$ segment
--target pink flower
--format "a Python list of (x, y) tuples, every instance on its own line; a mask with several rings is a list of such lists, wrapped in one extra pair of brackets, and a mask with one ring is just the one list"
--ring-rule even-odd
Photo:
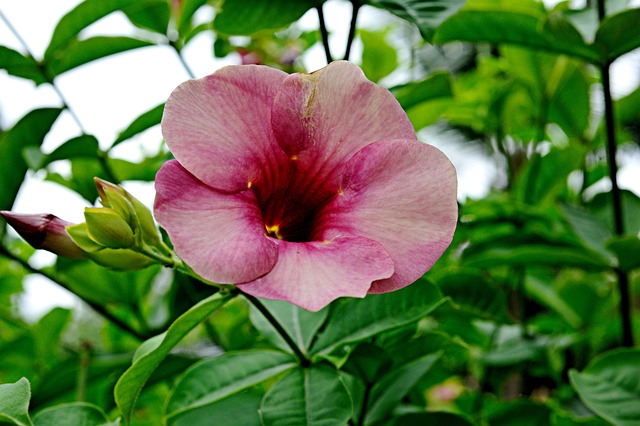
[(163, 136), (176, 159), (165, 163), (157, 175), (155, 216), (169, 234), (177, 254), (198, 274), (211, 282), (236, 284), (242, 291), (257, 297), (285, 300), (315, 312), (341, 296), (360, 297), (397, 290), (414, 282), (432, 266), (451, 242), (457, 217), (455, 168), (439, 150), (418, 141), (410, 121), (391, 93), (367, 80), (359, 68), (347, 62), (335, 62), (312, 74), (289, 74), (263, 66), (228, 66), (205, 78), (185, 82), (176, 89), (167, 102), (162, 122)]

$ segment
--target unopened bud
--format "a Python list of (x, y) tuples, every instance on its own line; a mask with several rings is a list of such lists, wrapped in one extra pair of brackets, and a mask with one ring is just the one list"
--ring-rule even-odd
[(0, 214), (16, 231), (23, 239), (33, 247), (37, 249), (43, 249), (64, 257), (79, 259), (84, 257), (84, 253), (74, 242), (65, 229), (71, 223), (63, 220), (52, 214), (19, 214), (1, 210)]
[(123, 219), (117, 211), (111, 208), (86, 208), (84, 214), (86, 221), (88, 234), (91, 239), (102, 246), (115, 249), (130, 248), (135, 245), (134, 232), (129, 223)]

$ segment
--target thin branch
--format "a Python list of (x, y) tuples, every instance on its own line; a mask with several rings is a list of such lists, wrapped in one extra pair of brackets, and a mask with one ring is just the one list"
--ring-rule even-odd
[(276, 330), (278, 332), (300, 361), (301, 366), (306, 367), (310, 366), (310, 361), (304, 353), (301, 350), (288, 333), (278, 321), (264, 305), (260, 300), (253, 296), (243, 293), (243, 296), (246, 297), (249, 302), (254, 305)]
[(92, 308), (98, 314), (125, 332), (129, 334), (138, 340), (144, 340), (149, 337), (144, 335), (127, 323), (112, 314), (102, 306), (78, 294), (72, 290), (71, 285), (67, 283), (55, 274), (43, 269), (38, 269), (32, 266), (25, 260), (8, 251), (5, 247), (0, 246), (0, 254), (11, 260), (18, 262), (20, 265), (30, 273), (41, 275), (67, 290), (73, 293), (81, 300)]
[(330, 50), (328, 33), (325, 22), (323, 10), (323, 6), (319, 4), (316, 8), (318, 14), (320, 30), (326, 58), (327, 63), (331, 63), (333, 60)]
[(355, 36), (356, 28), (358, 13), (360, 9), (361, 5), (358, 0), (351, 0), (352, 6), (353, 7), (351, 20), (347, 43), (345, 51), (344, 60), (349, 60), (352, 44)]
[[(622, 203), (622, 195), (618, 184), (617, 175), (618, 171), (616, 157), (617, 150), (613, 104), (611, 93), (610, 74), (610, 63), (600, 64), (605, 110), (606, 138), (606, 144), (607, 160), (612, 188), (611, 192), (612, 196), (613, 214), (614, 218), (615, 234), (619, 236), (624, 235), (624, 217)], [(616, 273), (618, 280), (618, 285), (620, 296), (620, 310), (622, 330), (622, 345), (630, 347), (634, 346), (634, 340), (632, 327), (630, 293), (628, 275), (623, 271), (616, 269)], [(604, 0), (598, 0), (597, 5), (599, 20), (604, 20), (606, 13)]]
[(181, 50), (175, 42), (171, 41), (170, 40), (169, 44), (173, 49), (176, 53), (181, 64), (189, 76), (192, 79), (196, 77), (195, 73), (193, 71), (187, 63), (182, 55), (182, 51)]

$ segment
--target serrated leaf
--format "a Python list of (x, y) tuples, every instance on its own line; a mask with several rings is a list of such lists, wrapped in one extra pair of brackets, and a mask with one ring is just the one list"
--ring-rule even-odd
[(612, 16), (607, 17), (601, 24), (596, 34), (595, 44), (603, 50), (607, 61), (611, 62), (622, 55), (640, 47), (640, 32), (631, 29), (637, 29), (640, 25), (640, 8), (636, 8), (623, 11)]
[(368, 3), (372, 5), (386, 10), (401, 18), (406, 20), (416, 25), (424, 39), (431, 42), (435, 29), (447, 18), (455, 13), (464, 5), (466, 0), (369, 0)]
[(154, 342), (158, 345), (154, 348), (147, 347), (147, 352), (136, 359), (132, 365), (119, 379), (115, 388), (115, 400), (128, 424), (136, 401), (145, 383), (173, 347), (187, 334), (209, 315), (230, 300), (232, 296), (217, 293), (194, 306), (173, 322), (160, 341), (157, 337)]
[[(328, 307), (316, 312), (312, 312), (305, 310), (285, 301), (265, 300), (260, 301), (278, 321), (283, 327), (299, 348), (305, 355), (308, 354), (309, 348), (313, 338), (326, 319), (329, 311)], [(255, 327), (269, 340), (275, 345), (288, 353), (291, 349), (282, 337), (255, 307), (251, 306), (251, 320)]]
[(292, 356), (281, 352), (265, 350), (254, 350), (252, 351), (232, 352), (224, 354), (218, 357), (201, 361), (190, 368), (175, 386), (165, 406), (165, 418), (168, 425), (174, 424), (184, 416), (194, 411), (201, 410), (243, 390), (280, 374), (296, 366)]
[(266, 394), (260, 408), (262, 421), (264, 426), (330, 426), (346, 424), (351, 415), (351, 400), (337, 370), (325, 365), (313, 365), (308, 368), (298, 368), (276, 383)]
[(20, 426), (33, 426), (28, 413), (29, 402), (31, 394), (29, 381), (24, 377), (15, 383), (9, 384), (0, 384), (0, 421), (7, 422)]
[(47, 81), (40, 68), (38, 63), (33, 58), (25, 56), (18, 52), (5, 46), (0, 46), (0, 69), (4, 69), (8, 74), (32, 80), (37, 84), (41, 84)]
[(375, 384), (371, 390), (370, 398), (368, 403), (364, 420), (364, 425), (371, 425), (383, 419), (404, 397), (409, 391), (418, 381), (434, 364), (440, 356), (440, 354), (430, 354), (404, 365), (397, 369), (390, 371)]
[(332, 313), (323, 332), (319, 336), (311, 351), (312, 355), (323, 354), (328, 354), (338, 346), (363, 340), (375, 334), (411, 323), (427, 315), (446, 300), (435, 286), (424, 279), (420, 279), (415, 283), (400, 290), (382, 295), (370, 295), (363, 299), (351, 299), (340, 305)]
[(272, 0), (267, 2), (262, 0), (224, 0), (220, 10), (214, 19), (214, 29), (218, 32), (229, 35), (251, 35), (263, 31), (274, 31), (288, 26), (293, 22), (297, 20), (308, 10), (322, 2), (317, 0), (300, 0), (293, 2), (286, 0)]
[(156, 125), (160, 124), (164, 108), (164, 103), (161, 104), (147, 111), (138, 117), (124, 130), (120, 133), (115, 141), (114, 140), (113, 147), (128, 139)]
[(569, 375), (571, 383), (578, 393), (583, 402), (594, 412), (616, 426), (636, 426), (640, 417), (640, 349), (630, 349), (626, 348), (611, 351), (601, 355), (593, 360), (590, 365), (581, 372), (570, 370)]
[(0, 135), (0, 189), (0, 210), (10, 210), (27, 171), (28, 167), (22, 155), (24, 149), (30, 147), (39, 148), (50, 129), (62, 110), (58, 108), (44, 108), (30, 111), (8, 131)]
[(48, 426), (71, 425), (94, 426), (106, 426), (113, 425), (109, 420), (104, 412), (98, 407), (92, 404), (81, 402), (58, 405), (44, 409), (34, 416), (33, 420), (34, 426)]
[(65, 49), (54, 57), (45, 62), (53, 77), (90, 62), (114, 54), (130, 50), (154, 45), (153, 43), (143, 40), (120, 36), (113, 37), (109, 36), (98, 36), (83, 40), (73, 39), (67, 42)]

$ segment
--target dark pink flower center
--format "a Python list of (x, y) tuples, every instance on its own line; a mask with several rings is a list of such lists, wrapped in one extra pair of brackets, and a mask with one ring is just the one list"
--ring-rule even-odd
[(265, 226), (266, 234), (272, 237), (291, 242), (307, 242), (321, 239), (322, 223), (322, 209), (337, 192), (335, 185), (328, 184), (326, 176), (321, 173), (314, 174), (299, 166), (295, 160), (290, 160), (289, 164), (284, 164), (262, 182), (250, 186), (256, 195)]

